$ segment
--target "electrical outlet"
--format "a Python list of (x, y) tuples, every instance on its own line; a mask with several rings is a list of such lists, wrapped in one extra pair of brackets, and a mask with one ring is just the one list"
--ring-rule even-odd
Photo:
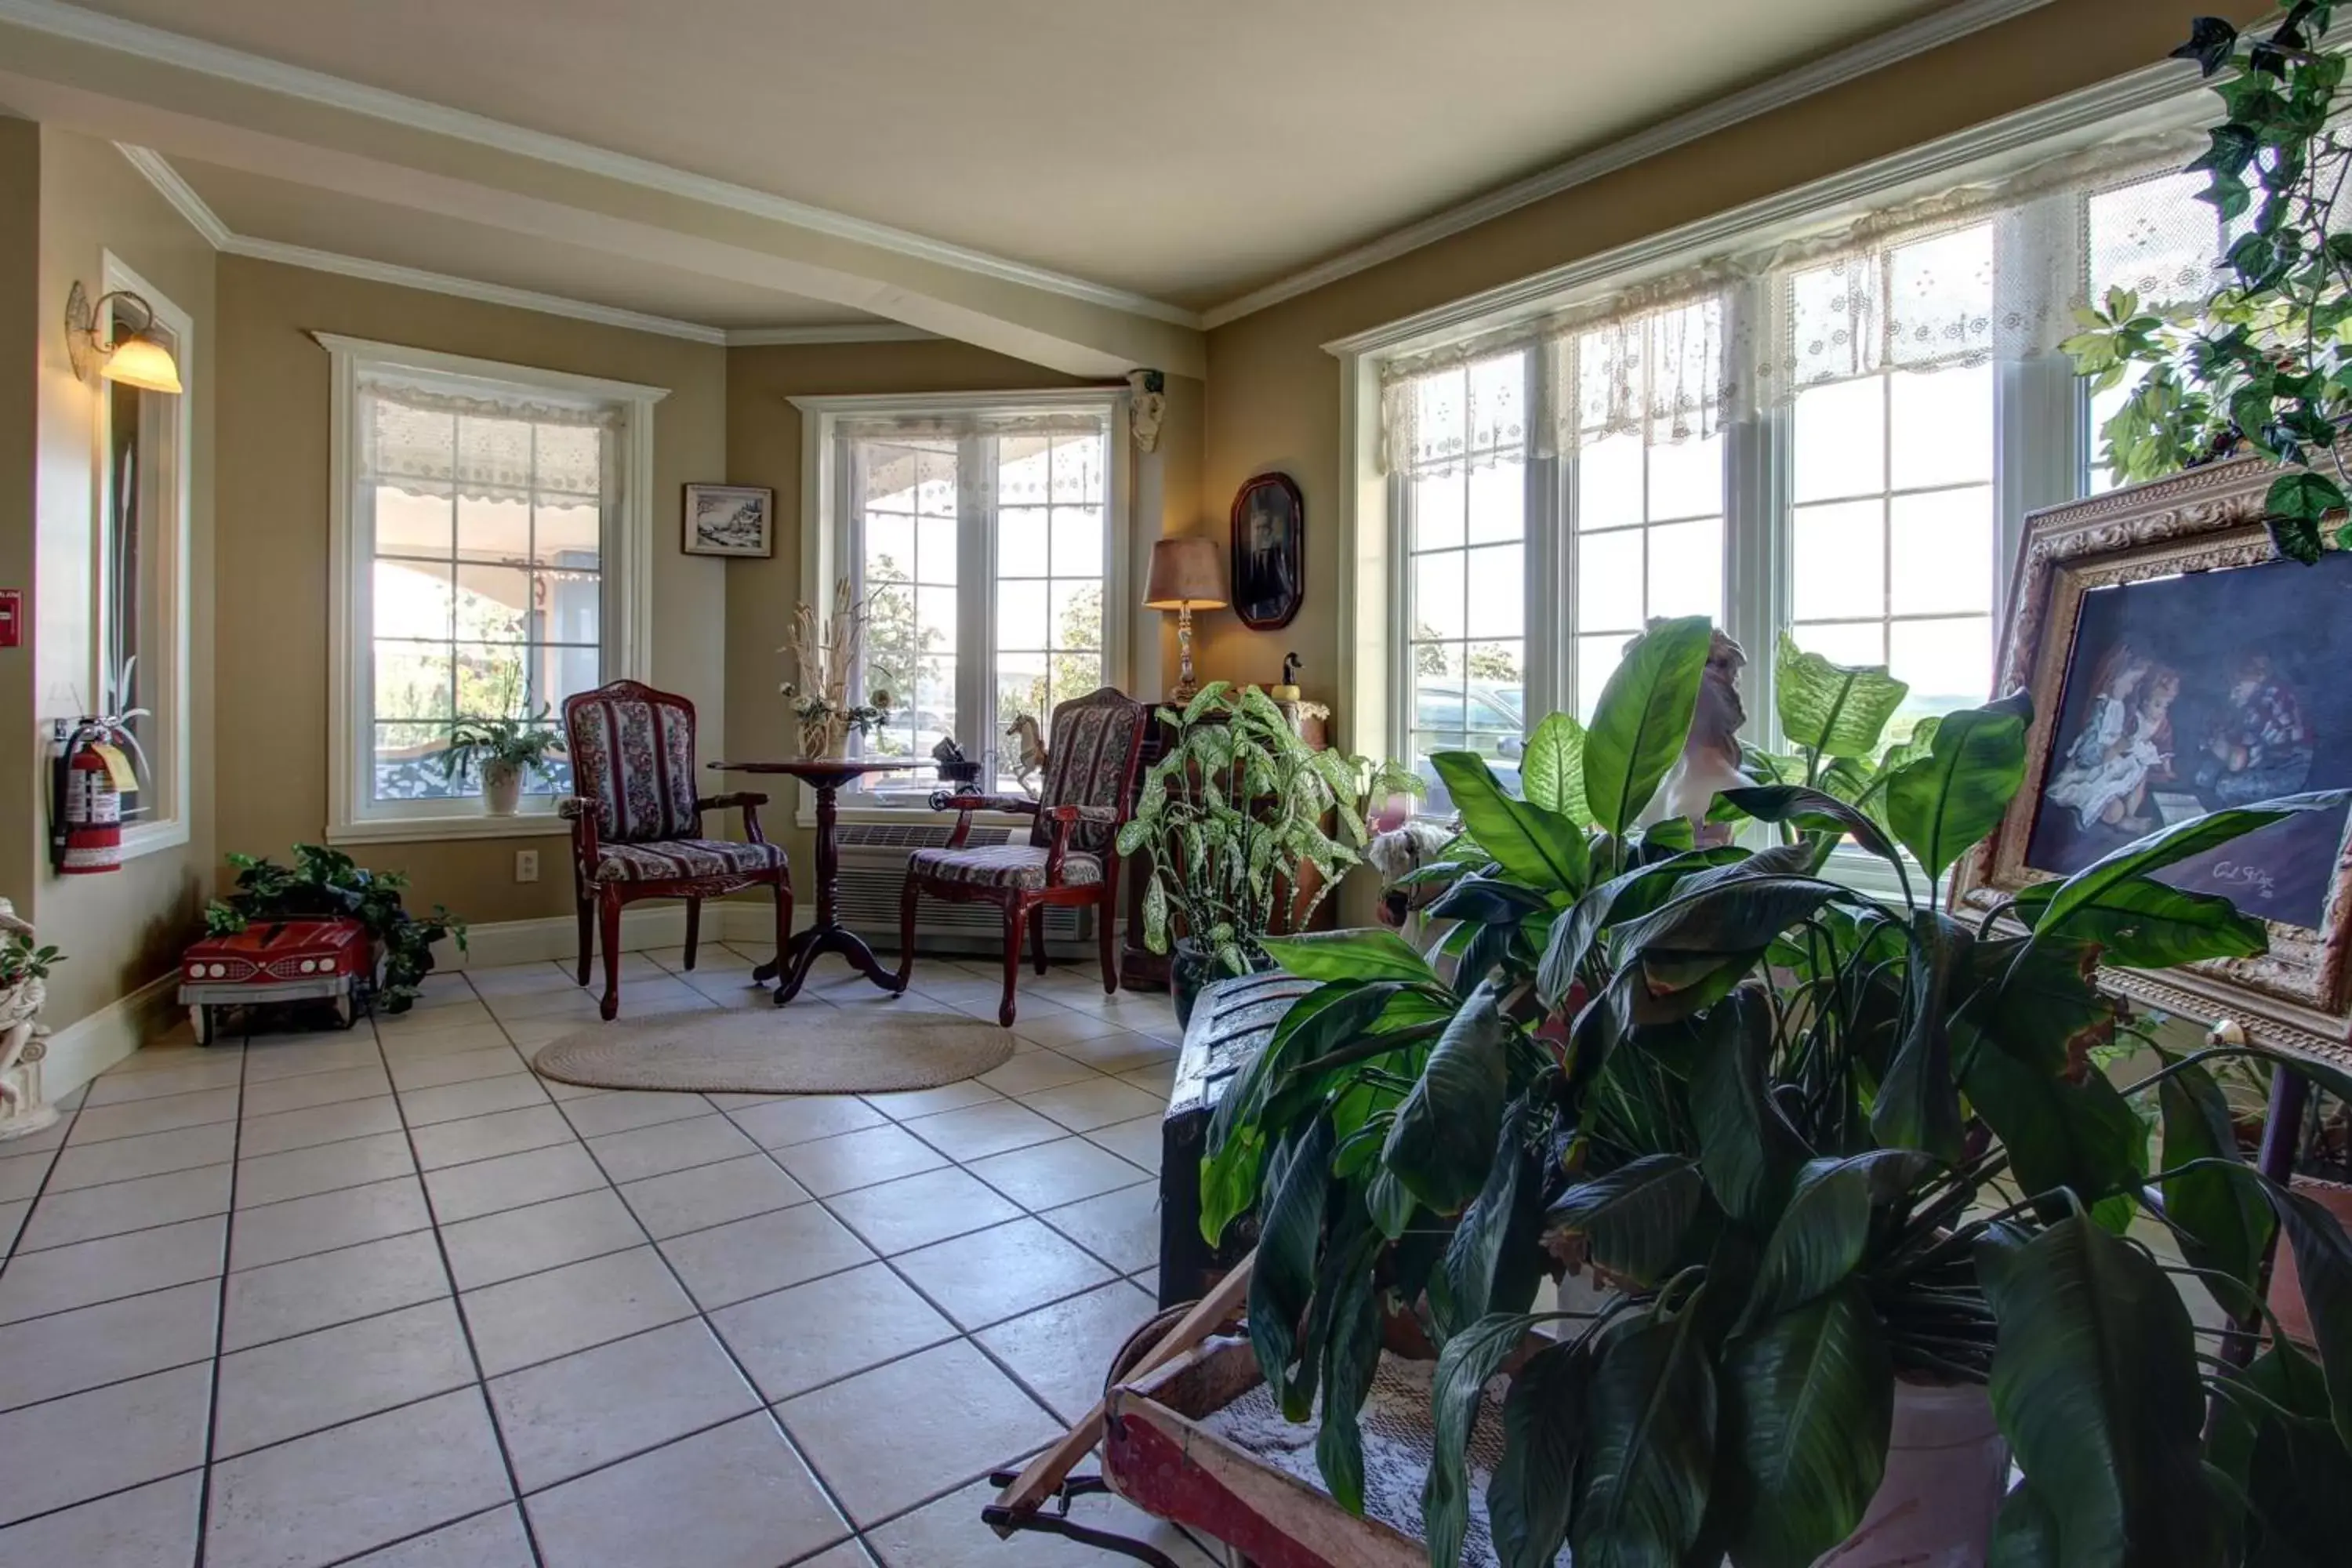
[(515, 853), (514, 877), (517, 883), (532, 883), (538, 881), (540, 874), (539, 852), (534, 850), (520, 850)]

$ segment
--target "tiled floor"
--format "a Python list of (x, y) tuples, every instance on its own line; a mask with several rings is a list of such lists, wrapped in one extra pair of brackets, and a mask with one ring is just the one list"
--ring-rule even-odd
[[(1090, 968), (1025, 977), (1014, 1057), (981, 1079), (918, 1093), (808, 1099), (582, 1090), (536, 1079), (524, 1059), (539, 1044), (594, 1020), (593, 999), (551, 963), (436, 976), (415, 1011), (346, 1032), (155, 1045), (94, 1082), (59, 1125), (0, 1151), (0, 1568), (937, 1568), (1117, 1562), (1043, 1536), (1001, 1543), (977, 1521), (987, 1473), (1044, 1447), (1096, 1397), (1111, 1351), (1153, 1307), (1157, 1131), (1179, 1034), (1165, 997), (1103, 994)], [(625, 1014), (766, 1004), (743, 954), (714, 945), (690, 975), (675, 951), (629, 958)], [(912, 994), (897, 1001), (835, 972), (793, 1005), (956, 1009), (993, 1016), (992, 968), (924, 960)], [(1189, 1568), (1212, 1561), (1177, 1532), (1104, 1498), (1080, 1505), (1082, 1521), (1146, 1536)]]

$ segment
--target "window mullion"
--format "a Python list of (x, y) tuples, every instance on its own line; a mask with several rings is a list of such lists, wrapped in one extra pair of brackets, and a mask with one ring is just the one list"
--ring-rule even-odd
[(965, 437), (958, 445), (957, 669), (955, 689), (958, 728), (979, 742), (982, 755), (995, 752), (999, 741), (994, 721), (995, 577), (997, 510), (996, 439), (986, 436)]

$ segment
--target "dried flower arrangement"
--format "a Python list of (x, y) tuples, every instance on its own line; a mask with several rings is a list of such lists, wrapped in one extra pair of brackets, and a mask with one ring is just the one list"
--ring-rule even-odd
[(805, 602), (797, 607), (791, 641), (777, 651), (793, 655), (800, 679), (780, 687), (798, 721), (802, 752), (809, 758), (837, 755), (848, 732), (869, 734), (887, 723), (893, 700), (887, 690), (872, 692), (865, 702), (852, 702), (850, 689), (863, 649), (867, 616), (866, 602), (854, 598), (849, 580), (836, 583), (831, 616), (821, 625), (815, 611)]

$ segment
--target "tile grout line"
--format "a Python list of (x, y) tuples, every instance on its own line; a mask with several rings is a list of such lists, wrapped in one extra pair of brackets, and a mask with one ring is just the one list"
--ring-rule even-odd
[[(232, 1135), (229, 1183), (229, 1207), (222, 1226), (219, 1286), (216, 1300), (214, 1343), (208, 1378), (205, 1428), (196, 1522), (194, 1568), (205, 1568), (209, 1550), (208, 1535), (213, 1488), (214, 1461), (217, 1442), (218, 1409), (223, 1349), (225, 1344), (233, 1249), (236, 1229), (236, 1153), (241, 1147), (247, 1061), (241, 1052), (236, 1091), (238, 1112)], [(369, 1026), (371, 1038), (373, 1032), (372, 1020)]]
[(47, 1151), (48, 1162), (33, 1194), (26, 1202), (26, 1211), (0, 1259), (0, 1277), (23, 1250), (23, 1241), (42, 1200), (48, 1195), (58, 1161), (62, 1158), (72, 1123), (79, 1118), (79, 1107), (72, 1111), (61, 1113), (61, 1125), (57, 1147)]
[[(693, 1317), (728, 1361), (745, 1387), (758, 1403), (758, 1408), (785, 1444), (788, 1450), (801, 1465), (814, 1485), (845, 1527), (846, 1531), (845, 1539), (856, 1541), (860, 1539), (860, 1527), (839, 1496), (767, 1399), (760, 1384), (733, 1347), (710, 1319), (710, 1310), (707, 1309), (678, 1271), (675, 1264), (646, 1228), (642, 1221), (623, 1196), (623, 1206), (646, 1239), (646, 1243), (692, 1309)], [(588, 1147), (589, 1157), (605, 1176), (609, 1186), (618, 1197), (618, 1184), (612, 1181), (611, 1174), (593, 1148)], [(762, 1152), (782, 1171), (781, 1163), (774, 1160), (772, 1152), (762, 1149)], [(818, 1551), (829, 1551), (840, 1542), (826, 1542)], [(740, 1420), (742, 1416), (733, 1416), (728, 1420)], [(789, 1179), (798, 1180), (790, 1176), (790, 1172), (783, 1172)], [(838, 1273), (848, 1271), (845, 1269), (833, 1271)], [(812, 1203), (820, 1202), (812, 1196)], [(704, 1097), (706, 1105), (710, 1102)], [(503, 1448), (503, 1436), (501, 1433), (501, 1444)]]
[[(429, 1187), (423, 1183), (423, 1173), (415, 1142), (415, 1131), (408, 1122), (406, 1110), (394, 1095), (394, 1107), (414, 1163), (417, 1163), (417, 1178), (426, 1208), (436, 1251), (447, 1283), (452, 1311), (456, 1315), (475, 1379), (469, 1387), (477, 1394), (484, 1418), (488, 1424), (510, 1491), (507, 1505), (514, 1509), (534, 1563), (543, 1568), (545, 1561), (529, 1510), (523, 1506), (523, 1492), (488, 1388), (488, 1380), (475, 1337), (474, 1329), (457, 1286)], [(380, 1058), (389, 1079), (390, 1066), (380, 1033), (375, 1036)], [(457, 1521), (441, 1521), (431, 1529), (444, 1529)], [(475, 990), (470, 978), (466, 982), (468, 990)]]

